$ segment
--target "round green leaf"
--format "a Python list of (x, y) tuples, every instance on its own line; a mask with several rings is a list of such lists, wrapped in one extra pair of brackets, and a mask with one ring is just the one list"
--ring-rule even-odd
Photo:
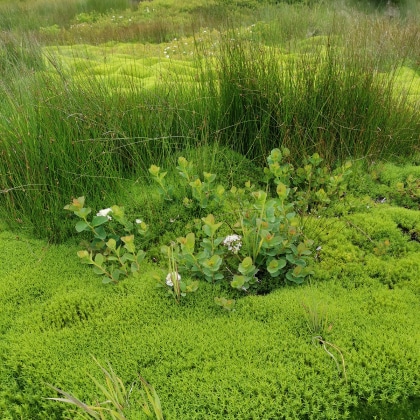
[(105, 257), (100, 253), (96, 254), (96, 255), (94, 260), (97, 265), (101, 266), (103, 263), (105, 259)]
[(83, 221), (78, 221), (75, 226), (76, 231), (80, 233), (88, 228), (88, 224), (85, 221), (81, 220)]
[(99, 226), (109, 221), (107, 216), (94, 216), (92, 219), (92, 224), (94, 227)]
[(106, 244), (108, 248), (112, 249), (110, 250), (115, 250), (116, 248), (116, 243), (115, 239), (111, 238), (110, 238)]
[(234, 288), (241, 289), (244, 285), (246, 281), (247, 280), (245, 276), (234, 275), (233, 278), (233, 280), (231, 282), (231, 286)]

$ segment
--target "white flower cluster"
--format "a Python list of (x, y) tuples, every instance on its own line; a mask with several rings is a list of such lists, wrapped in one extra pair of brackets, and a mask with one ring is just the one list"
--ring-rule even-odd
[(173, 281), (176, 277), (179, 283), (180, 279), (181, 281), (181, 277), (179, 273), (174, 272), (170, 272), (166, 277), (166, 283), (169, 287), (173, 287)]
[(228, 250), (235, 254), (237, 254), (239, 251), (242, 245), (241, 236), (236, 234), (233, 234), (226, 237), (223, 242), (223, 245), (227, 246)]
[(100, 210), (97, 214), (97, 216), (103, 216), (108, 218), (108, 220), (112, 220), (112, 217), (108, 215), (110, 214), (108, 213), (112, 213), (112, 209), (111, 208), (108, 208)]

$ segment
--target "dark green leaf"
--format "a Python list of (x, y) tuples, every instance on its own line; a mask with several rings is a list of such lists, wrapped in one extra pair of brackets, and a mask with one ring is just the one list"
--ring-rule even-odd
[(106, 234), (105, 230), (103, 226), (100, 226), (95, 229), (95, 231), (96, 237), (102, 240), (105, 240), (107, 235)]

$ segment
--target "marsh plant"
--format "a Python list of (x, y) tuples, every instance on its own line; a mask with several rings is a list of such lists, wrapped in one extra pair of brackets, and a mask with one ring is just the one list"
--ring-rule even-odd
[[(56, 387), (49, 385), (55, 391), (64, 396), (64, 398), (47, 398), (51, 400), (66, 403), (77, 406), (80, 410), (74, 410), (75, 417), (72, 419), (90, 419), (105, 420), (109, 419), (114, 420), (125, 420), (129, 418), (126, 413), (130, 411), (130, 396), (136, 383), (133, 383), (129, 391), (125, 386), (122, 380), (116, 374), (109, 363), (107, 370), (94, 358), (95, 363), (98, 365), (105, 377), (105, 385), (93, 377), (89, 375), (97, 387), (104, 399), (104, 402), (98, 402), (94, 405), (86, 404), (71, 394)], [(142, 376), (138, 375), (141, 384), (140, 397), (140, 405), (144, 414), (149, 418), (160, 420), (164, 419), (160, 399), (156, 391)]]
[[(162, 248), (163, 254), (171, 256), (170, 272), (189, 275), (213, 284), (227, 282), (238, 291), (264, 293), (286, 283), (300, 284), (313, 272), (310, 265), (313, 241), (304, 235), (301, 215), (311, 211), (321, 212), (334, 199), (341, 199), (344, 195), (351, 165), (347, 163), (331, 172), (327, 166), (321, 164), (323, 160), (317, 153), (305, 160), (303, 167), (296, 168), (289, 162), (290, 152), (286, 147), (271, 152), (267, 159), (268, 165), (265, 169), (265, 190), (261, 189), (247, 181), (241, 189), (233, 185), (229, 190), (216, 182), (217, 175), (204, 171), (201, 177), (196, 173), (194, 164), (183, 157), (179, 158), (176, 170), (185, 184), (188, 194), (182, 201), (187, 208), (199, 208), (213, 211), (204, 217), (195, 220), (193, 230), (183, 236), (177, 238), (176, 242)], [(164, 198), (171, 199), (170, 192), (174, 188), (166, 184), (165, 179), (167, 172), (154, 165), (148, 170)], [(171, 281), (171, 286), (176, 294), (175, 283)], [(220, 301), (221, 306), (228, 307)]]
[(136, 274), (140, 269), (140, 265), (145, 256), (145, 252), (137, 247), (135, 240), (134, 229), (139, 236), (144, 238), (147, 234), (147, 226), (141, 219), (136, 219), (134, 223), (125, 218), (124, 208), (115, 205), (110, 208), (101, 210), (91, 218), (92, 209), (85, 206), (85, 197), (80, 197), (73, 200), (71, 204), (65, 206), (64, 209), (70, 211), (75, 215), (81, 219), (75, 226), (77, 232), (89, 231), (93, 236), (92, 241), (84, 243), (85, 249), (78, 251), (78, 256), (84, 264), (92, 265), (94, 273), (102, 276), (103, 283), (117, 283), (121, 278), (126, 277), (130, 274)]
[[(195, 218), (184, 227), (185, 236), (180, 236), (160, 248), (167, 262), (167, 271), (159, 278), (159, 282), (177, 302), (188, 294), (198, 289), (200, 279), (212, 284), (227, 284), (240, 292), (266, 293), (282, 285), (303, 283), (312, 273), (312, 253), (313, 241), (305, 236), (302, 217), (309, 212), (321, 213), (332, 200), (339, 200), (345, 196), (346, 184), (350, 171), (350, 162), (332, 171), (322, 163), (322, 158), (317, 154), (310, 156), (302, 167), (296, 168), (289, 162), (290, 152), (286, 147), (272, 150), (267, 159), (268, 166), (264, 169), (266, 183), (257, 186), (248, 181), (241, 187), (233, 186), (229, 189), (217, 183), (217, 174), (204, 171), (201, 177), (197, 174), (195, 165), (181, 156), (175, 169), (184, 185), (167, 182), (167, 172), (154, 164), (148, 169), (164, 201), (182, 200), (186, 212), (191, 215), (209, 211), (204, 217)], [(90, 232), (93, 236), (92, 242), (84, 242), (84, 249), (77, 253), (84, 264), (92, 265), (95, 273), (102, 276), (104, 283), (116, 283), (123, 278), (138, 271), (146, 253), (137, 247), (135, 235), (147, 241), (148, 226), (139, 218), (134, 223), (126, 219), (123, 207), (115, 206), (101, 210), (91, 218), (92, 209), (85, 207), (85, 197), (79, 197), (64, 208), (81, 219), (76, 225), (76, 232)], [(215, 302), (226, 309), (231, 309), (232, 303), (220, 300)], [(176, 191), (186, 191), (186, 196), (182, 199)]]
[[(5, 49), (0, 65), (11, 75), (10, 82), (0, 84), (1, 95), (0, 112), (4, 117), (0, 122), (0, 203), (7, 223), (29, 227), (39, 236), (58, 242), (71, 236), (69, 225), (64, 223), (61, 212), (62, 202), (72, 195), (88, 195), (92, 205), (98, 206), (104, 200), (122, 199), (121, 183), (143, 176), (150, 164), (169, 165), (178, 151), (216, 143), (231, 148), (253, 160), (261, 161), (280, 141), (290, 149), (293, 163), (301, 165), (304, 158), (317, 152), (328, 163), (367, 156), (371, 159), (388, 158), (395, 154), (409, 156), (418, 145), (419, 127), (418, 110), (410, 98), (417, 98), (415, 72), (409, 72), (407, 83), (398, 84), (398, 66), (404, 65), (403, 57), (385, 56), (394, 39), (400, 39), (400, 25), (392, 24), (392, 32), (384, 24), (374, 26), (378, 45), (362, 45), (373, 37), (368, 21), (361, 33), (362, 41), (352, 43), (330, 33), (290, 43), (296, 47), (284, 50), (280, 45), (267, 47), (268, 40), (260, 39), (257, 24), (249, 40), (236, 30), (220, 31), (217, 38), (201, 43), (196, 39), (193, 60), (166, 61), (159, 73), (153, 70), (154, 66), (142, 65), (133, 57), (132, 63), (117, 58), (126, 46), (101, 47), (99, 55), (93, 46), (74, 47), (66, 50), (44, 49), (29, 40), (21, 45), (18, 38), (4, 37)], [(413, 28), (413, 35), (406, 34), (410, 48), (420, 44)], [(91, 71), (97, 61), (106, 58), (108, 64), (96, 72)], [(140, 84), (137, 72), (151, 75)], [(202, 52), (214, 44), (214, 57)], [(407, 54), (407, 61), (414, 64), (418, 54), (411, 57)], [(391, 67), (382, 61), (394, 63)]]
[(319, 344), (322, 348), (334, 361), (337, 367), (338, 374), (343, 377), (347, 384), (347, 377), (344, 357), (340, 348), (326, 339), (327, 336), (331, 331), (333, 327), (333, 323), (329, 321), (327, 307), (318, 303), (314, 303), (307, 304), (303, 303), (302, 305), (304, 309), (307, 327), (312, 337), (312, 344)]

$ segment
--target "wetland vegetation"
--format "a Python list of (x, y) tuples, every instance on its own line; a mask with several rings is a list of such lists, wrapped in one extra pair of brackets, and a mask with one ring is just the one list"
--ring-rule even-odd
[[(414, 419), (420, 415), (420, 328), (418, 315), (420, 307), (420, 10), (416, 1), (357, 1), (157, 0), (137, 3), (124, 0), (25, 0), (18, 2), (0, 0), (0, 250), (2, 256), (0, 290), (0, 417), (4, 419), (120, 418), (213, 419)], [(73, 406), (47, 397), (70, 399)]]

